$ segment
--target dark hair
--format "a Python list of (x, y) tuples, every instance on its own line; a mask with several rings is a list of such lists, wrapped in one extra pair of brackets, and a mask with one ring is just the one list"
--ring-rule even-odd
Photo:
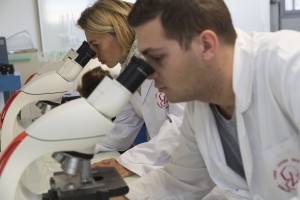
[(78, 85), (77, 90), (80, 94), (83, 97), (87, 98), (94, 90), (103, 79), (106, 75), (107, 76), (111, 77), (109, 71), (104, 70), (100, 67), (95, 67), (97, 68), (92, 69), (87, 72), (82, 76), (82, 80), (80, 85)]
[(228, 9), (223, 0), (137, 0), (132, 9), (128, 17), (129, 24), (133, 27), (137, 27), (158, 17), (160, 17), (161, 22), (165, 32), (165, 37), (171, 39), (175, 39), (183, 48), (188, 49), (193, 38), (198, 34), (207, 29), (214, 31), (223, 42), (229, 44), (234, 44), (236, 37), (236, 33), (232, 23), (231, 17)]

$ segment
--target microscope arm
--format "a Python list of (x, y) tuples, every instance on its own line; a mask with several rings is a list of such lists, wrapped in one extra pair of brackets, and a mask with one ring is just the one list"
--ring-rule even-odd
[(17, 120), (17, 116), (23, 107), (33, 102), (44, 101), (52, 101), (60, 99), (67, 92), (74, 86), (72, 82), (79, 75), (83, 68), (90, 60), (95, 54), (95, 52), (91, 50), (85, 41), (78, 50), (79, 54), (75, 55), (71, 49), (72, 55), (73, 56), (64, 58), (64, 62), (57, 71), (49, 72), (35, 77), (30, 81), (22, 88), (20, 93), (15, 97), (7, 111), (2, 125), (1, 142), (1, 151), (3, 151), (13, 139), (20, 133), (24, 130), (24, 129)]

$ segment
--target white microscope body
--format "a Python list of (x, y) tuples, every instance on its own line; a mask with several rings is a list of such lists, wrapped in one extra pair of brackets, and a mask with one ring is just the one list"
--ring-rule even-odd
[[(68, 151), (76, 151), (76, 153), (93, 156), (95, 145), (103, 135), (109, 132), (114, 127), (111, 119), (117, 115), (129, 100), (132, 94), (149, 75), (153, 73), (153, 69), (142, 60), (134, 57), (129, 64), (116, 80), (105, 77), (102, 81), (88, 98), (80, 98), (61, 105), (51, 110), (36, 120), (24, 131), (15, 138), (5, 150), (0, 157), (0, 189), (1, 199), (12, 200), (20, 200), (20, 196), (24, 199), (41, 199), (41, 195), (30, 192), (26, 186), (20, 182), (21, 177), (27, 166), (43, 155), (55, 152), (58, 153)], [(90, 164), (87, 166), (78, 166), (82, 169), (84, 176), (89, 177)], [(69, 169), (77, 168), (72, 165)]]
[(72, 50), (66, 56), (62, 65), (57, 71), (53, 71), (33, 77), (19, 92), (13, 100), (5, 114), (4, 120), (2, 125), (1, 140), (1, 151), (3, 151), (14, 138), (25, 129), (23, 127), (19, 122), (17, 117), (22, 108), (32, 102), (57, 100), (63, 97), (64, 94), (70, 90), (73, 86), (72, 81), (76, 79), (76, 78), (82, 70), (85, 65), (89, 62), (91, 58), (95, 56), (95, 52), (91, 50), (85, 41), (80, 48), (76, 52)]

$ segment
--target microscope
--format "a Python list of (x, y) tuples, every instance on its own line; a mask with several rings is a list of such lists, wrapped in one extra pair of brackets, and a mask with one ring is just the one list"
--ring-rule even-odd
[(44, 113), (49, 110), (58, 105), (57, 101), (63, 97), (65, 93), (69, 91), (73, 86), (73, 82), (88, 62), (95, 56), (95, 52), (89, 48), (88, 42), (84, 41), (77, 51), (71, 49), (68, 53), (63, 60), (63, 64), (55, 71), (51, 71), (47, 73), (39, 75), (34, 76), (23, 88), (15, 93), (12, 98), (8, 100), (2, 112), (1, 117), (2, 122), (1, 143), (1, 151), (3, 151), (8, 145), (18, 134), (24, 130), (24, 127), (19, 123), (18, 116), (22, 108), (30, 103), (35, 102), (42, 111)]
[[(70, 101), (55, 108), (43, 115), (35, 121), (24, 131), (17, 136), (4, 151), (0, 158), (0, 189), (1, 199), (14, 200), (26, 199), (61, 200), (74, 200), (78, 199), (97, 200), (95, 199), (106, 200), (110, 197), (123, 195), (128, 192), (128, 188), (121, 177), (114, 168), (100, 168), (92, 169), (90, 160), (93, 156), (96, 143), (107, 133), (114, 127), (111, 118), (116, 116), (128, 102), (131, 96), (148, 76), (154, 72), (153, 68), (140, 58), (133, 57), (128, 65), (115, 80), (106, 76), (87, 99), (81, 98)], [(21, 180), (22, 175), (27, 167), (35, 160), (44, 155), (52, 153), (52, 157), (61, 164), (63, 171), (54, 173), (50, 181), (50, 188), (47, 193), (37, 194), (33, 194)]]

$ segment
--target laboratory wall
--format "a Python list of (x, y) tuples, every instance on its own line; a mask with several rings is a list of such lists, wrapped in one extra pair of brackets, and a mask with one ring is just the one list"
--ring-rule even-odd
[(67, 52), (70, 48), (77, 49), (85, 38), (84, 32), (79, 28), (76, 24), (81, 12), (87, 7), (97, 0), (77, 0), (75, 3), (74, 0), (36, 0), (38, 4), (38, 8), (40, 24), (42, 48), (43, 52), (52, 52), (57, 54), (55, 55), (65, 54), (62, 52)]
[[(41, 34), (40, 30), (38, 8), (37, 4), (37, 0), (0, 0), (0, 36), (9, 37), (15, 34), (24, 30), (28, 32), (32, 38), (34, 46), (41, 51), (42, 44), (41, 39)], [(270, 0), (224, 0), (228, 6), (233, 18), (234, 25), (247, 31), (270, 31)], [(81, 1), (79, 0), (73, 0), (76, 1)], [(134, 2), (134, 0), (129, 1)]]
[(37, 5), (36, 0), (0, 0), (0, 36), (3, 36), (7, 38), (13, 35), (23, 31), (27, 31), (31, 37), (33, 42), (34, 48), (41, 49), (40, 31), (39, 24)]
[[(76, 24), (81, 12), (87, 7), (93, 4), (97, 0), (76, 0), (78, 1), (70, 0), (37, 0), (38, 6), (40, 24), (41, 36), (42, 50), (45, 52), (67, 52), (70, 48), (77, 49), (77, 47), (81, 45), (82, 41), (86, 39), (83, 31)], [(133, 3), (134, 0), (125, 0)]]
[(227, 5), (231, 13), (234, 25), (237, 27), (242, 29), (246, 31), (270, 31), (270, 0), (224, 0), (224, 1)]

